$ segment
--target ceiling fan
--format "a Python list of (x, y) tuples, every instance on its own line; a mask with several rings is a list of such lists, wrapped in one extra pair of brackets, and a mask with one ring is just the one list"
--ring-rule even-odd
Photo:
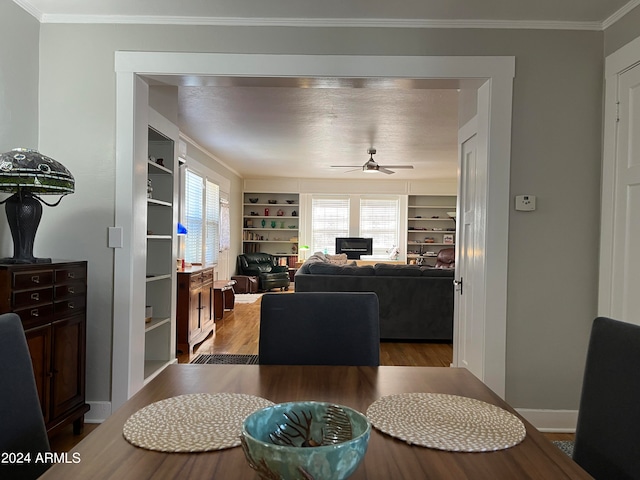
[(361, 166), (345, 165), (334, 165), (330, 168), (353, 168), (353, 170), (349, 170), (343, 173), (346, 173), (361, 170), (366, 173), (374, 173), (379, 172), (387, 174), (391, 174), (396, 173), (389, 168), (398, 169), (413, 169), (413, 165), (380, 165), (373, 159), (373, 155), (377, 152), (375, 148), (369, 148), (367, 152), (370, 156), (369, 160), (365, 164)]

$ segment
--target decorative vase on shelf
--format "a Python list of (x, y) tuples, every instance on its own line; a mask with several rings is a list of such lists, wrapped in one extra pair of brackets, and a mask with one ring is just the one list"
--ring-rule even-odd
[(280, 224), (280, 228), (283, 229), (285, 228), (284, 221), (281, 221)]
[(269, 216), (269, 210), (270, 209), (266, 208), (264, 210), (264, 216)]
[(276, 226), (276, 221), (274, 220), (272, 221), (271, 222), (271, 228), (275, 228)]
[(266, 224), (266, 223), (265, 219), (262, 219), (261, 224), (262, 227), (264, 228)]

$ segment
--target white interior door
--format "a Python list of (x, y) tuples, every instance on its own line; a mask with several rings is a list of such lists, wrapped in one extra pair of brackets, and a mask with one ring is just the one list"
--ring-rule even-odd
[(640, 281), (640, 199), (640, 64), (618, 75), (618, 105), (616, 146), (614, 199), (611, 271), (609, 290), (611, 301), (608, 315), (618, 319), (640, 324), (640, 297), (637, 292)]
[(484, 317), (481, 310), (474, 308), (478, 300), (475, 294), (478, 272), (478, 213), (481, 209), (478, 200), (477, 179), (479, 175), (477, 161), (477, 130), (475, 121), (471, 121), (459, 131), (459, 166), (460, 170), (457, 228), (454, 316), (454, 366), (467, 368), (482, 381), (484, 374)]

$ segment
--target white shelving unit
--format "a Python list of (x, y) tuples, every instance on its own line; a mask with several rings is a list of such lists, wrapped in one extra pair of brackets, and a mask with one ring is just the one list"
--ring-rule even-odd
[(150, 125), (148, 132), (148, 147), (147, 174), (148, 186), (146, 204), (146, 256), (145, 305), (152, 308), (152, 320), (145, 323), (144, 344), (144, 378), (146, 382), (167, 365), (175, 361), (176, 264), (177, 178), (177, 141)]
[(297, 261), (298, 249), (299, 214), (300, 214), (299, 195), (290, 193), (263, 193), (245, 192), (243, 210), (243, 229), (242, 236), (244, 253), (255, 252), (269, 253), (280, 257), (281, 262), (290, 266)]
[[(176, 291), (177, 283), (176, 260), (177, 254), (178, 156), (179, 128), (148, 105), (148, 98), (140, 91), (134, 124), (122, 127), (131, 135), (130, 143), (118, 149), (116, 156), (116, 206), (114, 227), (109, 232), (109, 244), (114, 250), (114, 298), (118, 298), (113, 307), (112, 407), (117, 408), (171, 363), (176, 363)], [(151, 322), (146, 321), (146, 305), (153, 307)], [(153, 189), (149, 198), (148, 193), (149, 179)], [(155, 160), (162, 158), (162, 165)]]
[(411, 195), (408, 199), (407, 228), (407, 262), (428, 265), (434, 265), (437, 254), (441, 249), (455, 247), (456, 231), (455, 227), (456, 205), (456, 196), (430, 195)]

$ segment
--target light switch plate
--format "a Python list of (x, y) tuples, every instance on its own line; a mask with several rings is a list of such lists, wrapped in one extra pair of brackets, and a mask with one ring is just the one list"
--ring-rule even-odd
[(108, 247), (113, 248), (123, 248), (123, 231), (122, 227), (108, 227)]
[(536, 197), (532, 195), (519, 195), (515, 197), (515, 209), (518, 211), (534, 211), (536, 208)]

